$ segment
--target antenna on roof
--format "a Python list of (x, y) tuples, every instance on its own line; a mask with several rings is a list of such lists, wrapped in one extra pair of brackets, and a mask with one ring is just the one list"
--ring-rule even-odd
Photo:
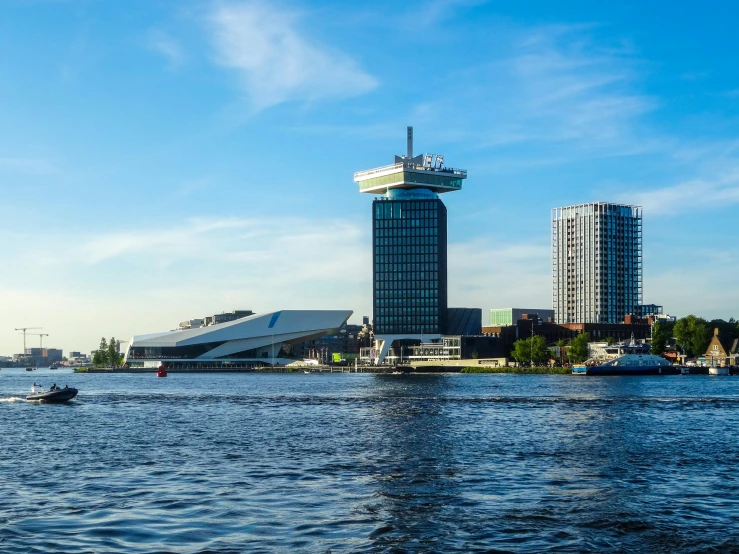
[(407, 158), (409, 159), (413, 158), (413, 127), (408, 125), (407, 130)]

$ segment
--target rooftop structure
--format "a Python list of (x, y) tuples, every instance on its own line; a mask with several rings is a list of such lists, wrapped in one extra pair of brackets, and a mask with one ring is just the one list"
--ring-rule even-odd
[(490, 309), (489, 326), (508, 326), (515, 325), (517, 321), (523, 319), (527, 315), (535, 315), (544, 322), (554, 318), (554, 310), (550, 309), (533, 309), (511, 308), (505, 308), (501, 309)]

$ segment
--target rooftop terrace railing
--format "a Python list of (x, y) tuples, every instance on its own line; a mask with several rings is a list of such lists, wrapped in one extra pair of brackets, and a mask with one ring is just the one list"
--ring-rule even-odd
[(466, 170), (444, 167), (438, 168), (403, 162), (396, 163), (354, 173), (354, 179), (366, 178), (375, 174), (393, 170), (411, 169), (421, 171), (426, 171), (444, 173), (461, 176), (462, 178), (466, 178), (467, 172)]

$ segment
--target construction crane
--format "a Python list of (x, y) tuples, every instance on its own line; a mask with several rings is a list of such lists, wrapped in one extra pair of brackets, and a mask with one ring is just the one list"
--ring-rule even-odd
[(42, 327), (28, 327), (24, 328), (15, 328), (16, 331), (22, 331), (23, 333), (23, 343), (24, 347), (23, 354), (24, 356), (26, 353), (26, 331), (29, 329), (42, 329)]
[(43, 348), (43, 337), (48, 337), (49, 335), (48, 333), (44, 334), (45, 333), (28, 333), (31, 335), (35, 335), (39, 336), (40, 340), (40, 348)]

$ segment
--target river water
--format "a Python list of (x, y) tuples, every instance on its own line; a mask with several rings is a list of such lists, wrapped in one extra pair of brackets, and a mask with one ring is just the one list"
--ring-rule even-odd
[[(625, 378), (543, 375), (173, 374), (163, 380), (151, 375), (88, 375), (59, 371), (0, 370), (0, 552), (334, 552), (739, 552), (739, 439), (739, 378), (690, 376)], [(47, 386), (53, 381), (81, 389), (78, 398), (65, 405), (40, 405), (22, 400), (34, 379)]]

